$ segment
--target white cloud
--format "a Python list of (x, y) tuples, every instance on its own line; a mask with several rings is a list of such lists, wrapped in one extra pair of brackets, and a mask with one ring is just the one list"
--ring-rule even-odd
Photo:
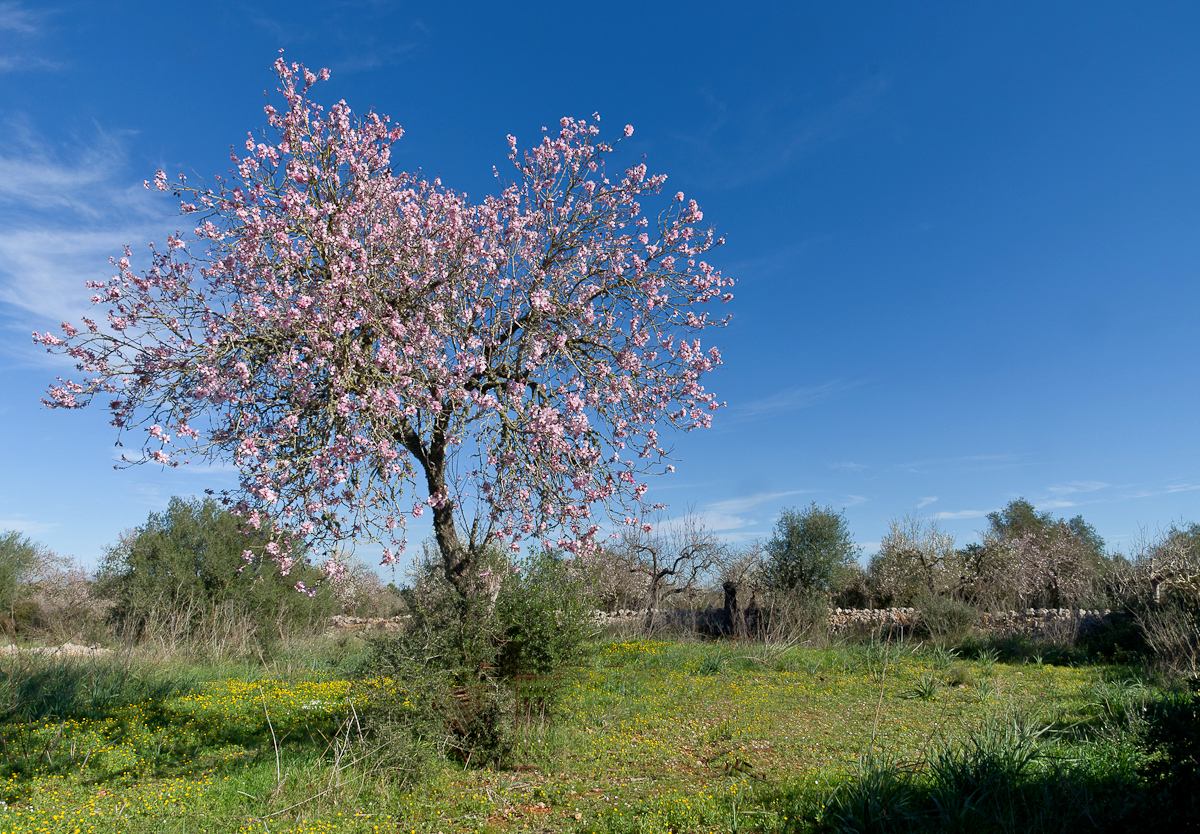
[(729, 95), (722, 90), (703, 89), (701, 93), (708, 116), (707, 124), (693, 125), (673, 138), (691, 147), (696, 158), (690, 167), (713, 187), (735, 188), (774, 177), (818, 149), (834, 143), (855, 130), (874, 109), (889, 87), (888, 81), (880, 76), (869, 76), (851, 82), (826, 101), (816, 101), (812, 95), (797, 95), (792, 88), (779, 88), (764, 81), (759, 93), (749, 98)]
[(725, 423), (756, 419), (766, 415), (797, 410), (809, 407), (826, 398), (847, 391), (864, 384), (866, 380), (848, 381), (836, 380), (816, 386), (805, 387), (801, 386), (793, 387), (769, 396), (730, 408), (728, 414), (724, 419)]
[(828, 464), (829, 468), (837, 470), (854, 471), (861, 471), (869, 468), (867, 465), (850, 462), (838, 462)]
[(53, 9), (40, 9), (36, 12), (23, 8), (21, 4), (14, 2), (0, 2), (0, 72), (9, 72), (52, 69), (59, 69), (61, 65), (40, 55), (29, 53), (24, 47), (43, 34), (43, 21), (49, 15), (55, 13)]
[(1106, 483), (1097, 481), (1071, 481), (1066, 483), (1050, 486), (1045, 490), (1048, 494), (1057, 496), (1095, 492), (1109, 487), (1110, 485)]
[(863, 496), (855, 495), (847, 495), (845, 499), (842, 503), (844, 507), (850, 507), (859, 505), (868, 502), (869, 499)]
[(898, 468), (916, 471), (933, 467), (944, 467), (949, 466), (962, 468), (966, 471), (996, 468), (1019, 465), (1018, 456), (1010, 453), (985, 454), (929, 459), (925, 459), (897, 464)]
[(8, 125), (9, 135), (16, 139), (21, 147), (0, 156), (0, 200), (17, 204), (24, 209), (46, 210), (66, 208), (86, 216), (97, 218), (104, 216), (107, 205), (96, 205), (94, 189), (98, 187), (108, 190), (117, 170), (123, 166), (124, 154), (118, 137), (102, 133), (94, 144), (71, 149), (72, 162), (63, 162), (46, 153), (42, 144), (22, 124)]
[(16, 531), (28, 537), (36, 537), (44, 534), (58, 527), (58, 523), (42, 522), (21, 518), (5, 518), (0, 520), (0, 531)]
[(1164, 494), (1171, 494), (1181, 492), (1193, 491), (1200, 489), (1200, 485), (1180, 484), (1175, 485), (1164, 487)]
[(928, 497), (922, 497), (919, 502), (917, 506), (918, 509), (922, 508), (938, 501), (940, 497), (936, 496), (930, 496)]
[(114, 273), (108, 258), (121, 255), (125, 243), (134, 248), (136, 262), (145, 257), (146, 243), (178, 228), (180, 219), (165, 216), (161, 200), (124, 177), (125, 153), (118, 136), (100, 132), (92, 144), (52, 151), (18, 120), (8, 125), (7, 144), (0, 148), (0, 300), (10, 326), (25, 332), (52, 327), (63, 321), (76, 321), (90, 309), (90, 296), (84, 282), (107, 279)]
[(1164, 495), (1200, 490), (1200, 485), (1194, 485), (1186, 483), (1177, 483), (1160, 487), (1152, 488), (1144, 488), (1128, 495), (1127, 498), (1137, 498), (1158, 497)]
[(763, 504), (791, 496), (809, 492), (809, 490), (794, 490), (782, 492), (763, 493), (707, 504), (696, 513), (708, 529), (716, 532), (735, 531), (760, 522), (760, 516), (752, 511)]
[(11, 2), (1, 2), (0, 7), (0, 31), (9, 31), (27, 35), (36, 34), (38, 30), (39, 17), (30, 11), (21, 8), (19, 3)]
[(983, 518), (997, 510), (961, 510), (963, 511), (945, 512), (938, 512), (931, 517), (938, 520), (953, 520)]

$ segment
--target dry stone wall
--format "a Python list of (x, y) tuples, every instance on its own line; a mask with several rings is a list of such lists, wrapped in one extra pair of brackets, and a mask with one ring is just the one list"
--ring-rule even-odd
[[(997, 636), (1022, 635), (1033, 637), (1059, 637), (1083, 634), (1104, 626), (1114, 614), (1108, 610), (1030, 608), (1025, 610), (981, 614), (974, 627), (979, 631)], [(900, 630), (906, 632), (919, 626), (922, 614), (915, 608), (861, 609), (834, 608), (829, 611), (829, 630), (831, 634)], [(720, 617), (722, 609), (698, 611), (682, 609), (621, 609), (613, 612), (595, 611), (593, 615), (598, 627), (643, 625), (652, 615), (656, 624), (700, 628), (714, 624)], [(403, 629), (409, 618), (407, 614), (388, 618), (366, 618), (336, 614), (330, 621), (330, 630), (336, 632), (363, 631), (395, 631)]]
[(112, 650), (95, 646), (81, 646), (68, 642), (60, 646), (48, 647), (19, 647), (15, 645), (8, 645), (0, 647), (0, 655), (11, 656), (25, 654), (58, 657), (99, 657), (113, 655)]
[[(1110, 610), (1066, 609), (1029, 609), (1025, 610), (980, 614), (975, 626), (979, 631), (1000, 636), (1020, 634), (1039, 637), (1061, 636), (1072, 631), (1083, 633), (1103, 626), (1113, 614)], [(921, 614), (917, 608), (831, 609), (829, 613), (829, 630), (833, 635), (863, 631), (916, 628), (920, 624)], [(624, 609), (613, 612), (594, 612), (599, 625), (630, 625), (645, 621), (651, 612), (647, 610), (631, 610)], [(684, 622), (694, 618), (701, 618), (721, 609), (706, 612), (694, 612), (671, 610), (654, 611), (654, 619), (658, 622)]]

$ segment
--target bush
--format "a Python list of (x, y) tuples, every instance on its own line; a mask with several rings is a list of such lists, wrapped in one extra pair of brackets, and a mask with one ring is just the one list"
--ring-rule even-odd
[(498, 653), (497, 664), (500, 675), (510, 680), (520, 675), (549, 675), (584, 663), (587, 642), (595, 630), (591, 613), (593, 602), (585, 586), (571, 574), (570, 565), (557, 554), (544, 551), (531, 558), (502, 584), (495, 609), (502, 643)]
[(827, 597), (823, 592), (797, 589), (789, 593), (771, 593), (766, 595), (765, 604), (754, 611), (747, 611), (747, 621), (754, 626), (756, 635), (768, 645), (777, 647), (794, 645), (803, 642), (822, 642), (828, 635), (829, 614)]
[(968, 636), (978, 617), (977, 611), (967, 603), (952, 597), (939, 596), (923, 599), (919, 605), (921, 614), (920, 629), (933, 640), (946, 643), (960, 643)]
[(1099, 656), (1113, 663), (1131, 663), (1153, 654), (1144, 632), (1135, 618), (1123, 613), (1114, 613), (1108, 616), (1103, 625), (1085, 632), (1077, 641), (1076, 645), (1089, 654)]
[(213, 500), (173, 498), (164, 512), (151, 514), (145, 525), (122, 536), (120, 542), (109, 549), (100, 567), (100, 590), (115, 602), (111, 617), (122, 633), (134, 639), (152, 642), (167, 650), (198, 644), (215, 658), (275, 648), (288, 634), (323, 629), (336, 604), (326, 585), (312, 598), (295, 590), (296, 581), (320, 587), (320, 573), (302, 563), (295, 565), (286, 577), (264, 552), (270, 533), (248, 527)]
[(395, 764), (412, 780), (420, 777), (431, 750), (467, 764), (486, 765), (503, 760), (513, 748), (512, 723), (518, 712), (545, 715), (553, 709), (572, 669), (584, 662), (586, 644), (592, 634), (591, 601), (581, 576), (558, 553), (541, 552), (514, 569), (500, 551), (486, 554), (486, 571), (504, 573), (494, 607), (488, 597), (462, 598), (443, 576), (439, 555), (427, 546), (416, 568), (415, 586), (403, 592), (410, 614), (409, 624), (401, 634), (370, 639), (371, 656), (362, 673), (393, 682), (372, 703), (368, 722), (374, 739), (390, 739), (388, 745), (397, 751)]
[(487, 765), (503, 759), (512, 747), (505, 721), (510, 701), (495, 674), (497, 629), (484, 600), (465, 600), (452, 591), (418, 598), (411, 588), (404, 593), (410, 609), (410, 622), (401, 634), (369, 638), (370, 655), (362, 673), (380, 680), (382, 685), (369, 704), (366, 725), (370, 737), (396, 748), (398, 758), (391, 763), (406, 781), (421, 779), (430, 751), (468, 764)]

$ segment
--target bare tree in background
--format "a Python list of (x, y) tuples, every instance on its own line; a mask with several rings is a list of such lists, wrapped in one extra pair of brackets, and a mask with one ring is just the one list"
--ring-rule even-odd
[(712, 531), (706, 529), (701, 519), (690, 513), (681, 519), (658, 525), (650, 533), (641, 528), (626, 530), (614, 549), (630, 574), (641, 578), (647, 615), (646, 627), (651, 630), (656, 624), (657, 611), (666, 598), (682, 595), (691, 596), (717, 567), (725, 552), (725, 546)]

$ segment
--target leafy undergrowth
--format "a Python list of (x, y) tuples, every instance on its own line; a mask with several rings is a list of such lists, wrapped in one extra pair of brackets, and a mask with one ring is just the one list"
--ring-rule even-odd
[[(308, 671), (277, 678), (245, 670), (212, 680), (196, 674), (189, 686), (152, 697), (85, 702), (32, 717), (13, 705), (2, 732), (3, 791), (0, 830), (15, 832), (312, 832), (591, 831), (595, 832), (881, 830), (975, 827), (971, 802), (955, 805), (943, 788), (955, 780), (981, 809), (985, 799), (1012, 802), (1063, 789), (1065, 768), (1090, 768), (1088, 786), (1128, 786), (1153, 755), (1137, 745), (1140, 724), (1162, 694), (1144, 685), (1106, 679), (1105, 669), (965, 660), (946, 652), (882, 645), (773, 653), (749, 646), (635, 641), (601, 645), (594, 665), (577, 674), (557, 719), (518, 727), (516, 752), (504, 768), (483, 770), (446, 765), (412, 791), (377, 764), (382, 758), (358, 732), (361, 705), (372, 686), (395, 686), (390, 681), (352, 682)], [(1024, 751), (1019, 767), (1006, 759)]]

